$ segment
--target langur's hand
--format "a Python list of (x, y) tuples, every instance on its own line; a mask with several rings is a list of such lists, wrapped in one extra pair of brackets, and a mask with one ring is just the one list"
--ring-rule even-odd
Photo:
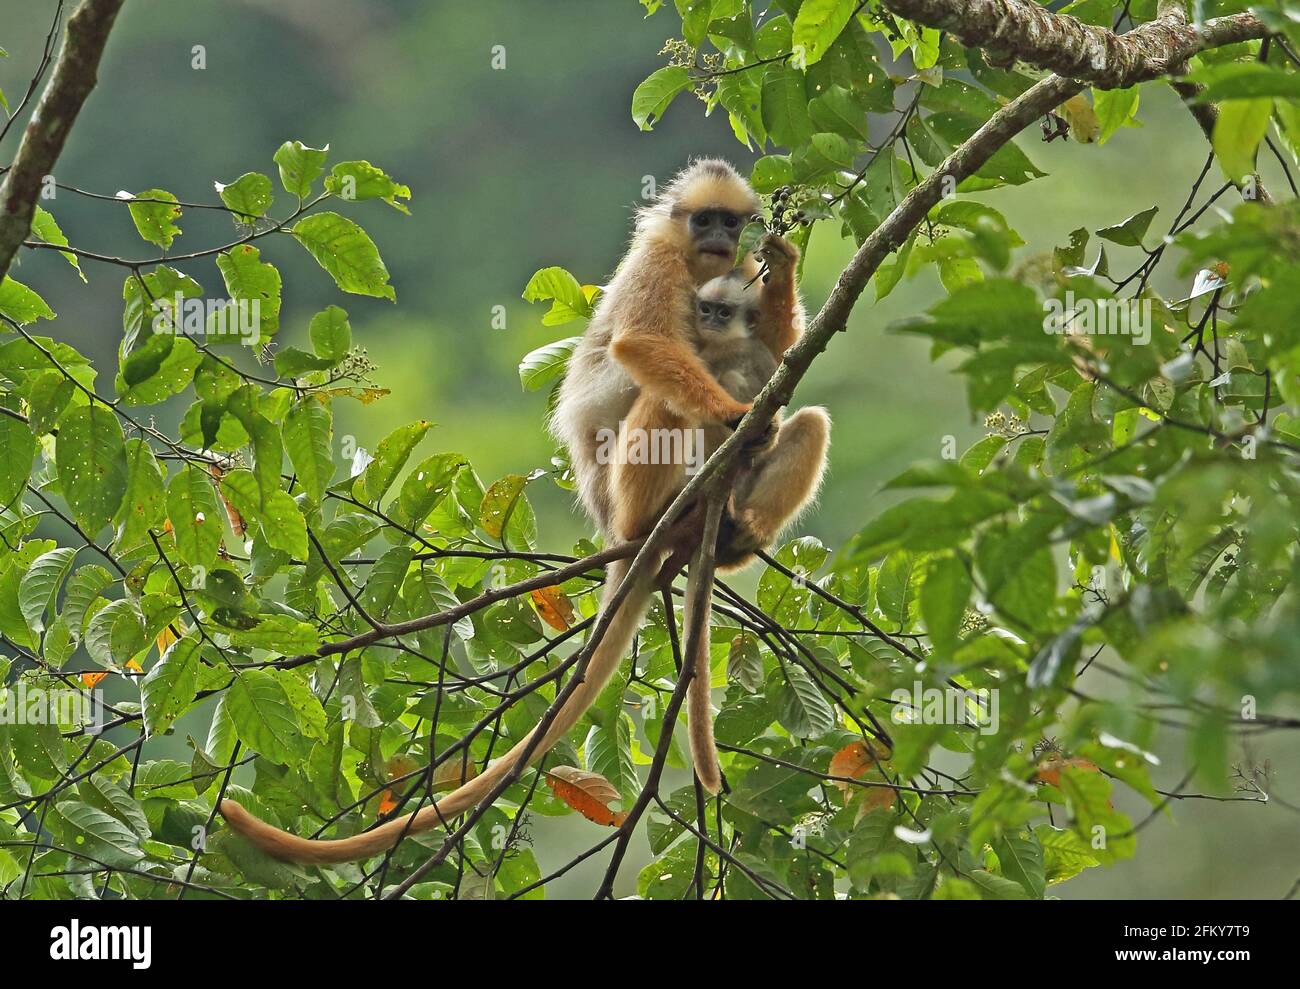
[(774, 446), (780, 426), (778, 419), (774, 417), (768, 420), (765, 430), (757, 436), (747, 441), (744, 446), (744, 453), (751, 457), (757, 456), (767, 452)]
[(734, 432), (738, 427), (743, 418), (751, 409), (752, 405), (748, 403), (737, 403), (736, 407), (739, 411), (732, 415), (722, 419), (723, 424), (728, 428)]
[[(743, 452), (751, 456), (765, 452), (771, 448), (775, 441), (780, 425), (777, 417), (772, 417), (768, 422), (763, 432), (745, 442)], [(742, 417), (739, 417), (725, 424), (734, 431), (739, 427)]]
[(778, 281), (791, 278), (799, 257), (799, 249), (779, 234), (769, 233), (762, 238), (755, 255), (767, 265), (770, 277), (775, 277)]

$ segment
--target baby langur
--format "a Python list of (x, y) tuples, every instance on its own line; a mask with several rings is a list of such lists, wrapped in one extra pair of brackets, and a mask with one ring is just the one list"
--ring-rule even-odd
[[(699, 289), (696, 299), (695, 346), (701, 360), (726, 391), (739, 402), (751, 403), (775, 372), (779, 364), (771, 349), (754, 333), (759, 321), (759, 292), (753, 278), (738, 270), (711, 280)], [(686, 659), (695, 669), (688, 696), (688, 724), (693, 763), (701, 783), (713, 794), (721, 788), (721, 773), (713, 734), (708, 636), (700, 637), (694, 655)], [(717, 562), (728, 569), (744, 564), (760, 546), (748, 531), (735, 523), (758, 475), (753, 465), (771, 448), (782, 422), (778, 411), (761, 438), (749, 446), (734, 481), (716, 551)], [(711, 455), (730, 433), (729, 426), (705, 426), (705, 455)], [(689, 606), (696, 597), (688, 587), (686, 598)], [(687, 615), (683, 624), (690, 629), (693, 620)]]
[[(713, 279), (701, 287), (697, 295), (694, 345), (702, 361), (726, 391), (739, 402), (751, 403), (777, 369), (778, 361), (766, 344), (755, 335), (759, 314), (758, 292), (750, 283), (751, 279), (737, 271)], [(715, 449), (730, 432), (729, 428), (715, 428), (709, 438), (709, 449)], [(779, 413), (774, 419), (760, 447), (768, 446), (780, 425)]]

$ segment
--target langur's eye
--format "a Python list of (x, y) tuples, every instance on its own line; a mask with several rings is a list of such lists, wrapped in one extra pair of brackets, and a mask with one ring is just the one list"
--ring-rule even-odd
[(730, 319), (732, 314), (732, 309), (729, 307), (724, 305), (718, 307), (718, 316), (724, 320)]
[(711, 305), (708, 303), (702, 301), (698, 303), (698, 312), (702, 315), (709, 315), (711, 311)]
[(736, 229), (739, 225), (739, 219), (734, 215), (727, 215), (725, 221), (725, 226), (729, 229)]

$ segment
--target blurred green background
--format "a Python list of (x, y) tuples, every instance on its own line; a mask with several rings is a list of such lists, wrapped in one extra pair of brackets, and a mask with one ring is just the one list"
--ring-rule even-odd
[[(410, 218), (375, 202), (350, 210), (376, 240), (392, 274), (398, 304), (338, 295), (327, 276), (288, 238), (260, 241), (286, 280), (280, 344), (305, 346), (307, 318), (328, 303), (343, 304), (391, 396), (370, 407), (339, 403), (336, 433), (369, 447), (397, 423), (423, 417), (439, 424), (428, 447), (468, 454), (484, 480), (548, 465), (551, 447), (542, 425), (545, 393), (523, 393), (515, 370), (520, 356), (543, 343), (577, 332), (577, 324), (549, 329), (519, 295), (535, 268), (562, 264), (585, 282), (604, 282), (622, 251), (647, 175), (662, 183), (692, 155), (722, 154), (746, 172), (756, 153), (736, 143), (724, 118), (684, 95), (652, 134), (638, 132), (628, 110), (633, 87), (663, 62), (656, 53), (679, 24), (670, 10), (647, 19), (635, 0), (128, 0), (91, 100), (61, 161), (57, 179), (101, 194), (164, 187), (184, 201), (217, 202), (212, 184), (254, 170), (275, 174), (271, 154), (287, 138), (332, 148), (331, 159), (367, 158), (413, 189)], [(873, 306), (869, 289), (847, 327), (802, 383), (793, 403), (827, 405), (835, 419), (830, 478), (820, 505), (802, 527), (834, 547), (883, 507), (878, 486), (913, 459), (937, 456), (947, 435), (963, 448), (985, 432), (967, 413), (960, 381), (928, 359), (924, 342), (884, 332), (892, 321), (923, 309), (944, 293), (928, 272)], [(982, 197), (1003, 211), (1028, 243), (1016, 260), (1049, 250), (1077, 227), (1100, 228), (1156, 203), (1162, 210), (1151, 230), (1166, 230), (1203, 163), (1208, 147), (1188, 114), (1159, 85), (1144, 88), (1140, 129), (1121, 131), (1104, 147), (1042, 142), (1032, 130), (1019, 143), (1050, 177)], [(1278, 897), (1298, 876), (1296, 813), (1279, 806), (1185, 800), (1143, 830), (1136, 859), (1054, 888), (1064, 897)], [(87, 266), (88, 286), (51, 252), (26, 253), (18, 277), (37, 288), (60, 314), (52, 332), (112, 367), (121, 329), (121, 269)], [(15, 106), (30, 79), (55, 5), (53, 0), (0, 0), (0, 85)], [(48, 205), (76, 246), (139, 258), (153, 256), (122, 207), (61, 193)], [(543, 481), (530, 489), (546, 548), (564, 551), (586, 527), (565, 493)], [(827, 225), (814, 233), (803, 284), (810, 310), (819, 305), (853, 247)], [(599, 837), (597, 827), (573, 816), (533, 828), (544, 872)], [(229, 220), (219, 212), (188, 210), (176, 252), (232, 240)], [(1156, 782), (1171, 786), (1181, 775), (1181, 740), (1171, 737)], [(1278, 795), (1300, 797), (1294, 762), (1274, 766)], [(185, 268), (212, 292), (221, 289), (216, 267), (207, 261)], [(574, 872), (552, 895), (592, 888), (591, 870)], [(1261, 762), (1283, 748), (1261, 736), (1251, 755)], [(1158, 285), (1175, 293), (1176, 264), (1165, 264)], [(1140, 259), (1112, 257), (1111, 268), (1127, 270)], [(506, 309), (506, 328), (492, 328), (496, 305)], [(503, 46), (505, 68), (492, 68), (494, 46)], [(1140, 820), (1145, 805), (1126, 801), (1122, 808)], [(7, 161), (16, 146), (16, 130), (0, 150)], [(206, 68), (194, 69), (195, 46), (203, 46)], [(283, 193), (272, 214), (284, 216), (291, 204)]]

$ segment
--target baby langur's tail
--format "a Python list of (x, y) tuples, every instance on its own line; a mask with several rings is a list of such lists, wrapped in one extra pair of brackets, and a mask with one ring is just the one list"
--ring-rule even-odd
[[(374, 856), (394, 846), (405, 834), (423, 832), (441, 825), (479, 804), (514, 767), (524, 753), (536, 728), (482, 773), (439, 800), (437, 804), (387, 822), (371, 830), (346, 839), (306, 840), (262, 821), (231, 800), (223, 800), (218, 808), (230, 827), (274, 858), (305, 864), (329, 864), (347, 862)], [(543, 755), (587, 712), (629, 648), (649, 604), (653, 588), (653, 577), (641, 579), (631, 588), (589, 660), (584, 678), (557, 714), (542, 739), (528, 757), (529, 764)], [(607, 567), (601, 608), (602, 614), (630, 570), (630, 560), (616, 560)]]

